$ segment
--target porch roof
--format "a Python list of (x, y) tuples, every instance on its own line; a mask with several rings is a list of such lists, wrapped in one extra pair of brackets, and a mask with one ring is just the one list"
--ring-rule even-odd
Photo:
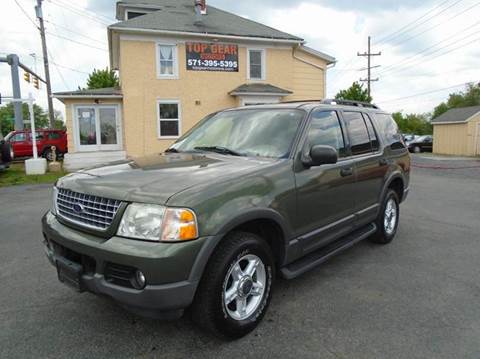
[(95, 98), (123, 98), (123, 94), (120, 88), (109, 87), (111, 88), (91, 89), (80, 89), (75, 91), (57, 92), (53, 94), (53, 97), (60, 100), (72, 98), (84, 99), (86, 98), (90, 99)]

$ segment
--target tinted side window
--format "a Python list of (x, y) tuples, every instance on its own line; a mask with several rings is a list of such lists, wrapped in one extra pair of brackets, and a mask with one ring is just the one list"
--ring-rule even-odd
[(372, 150), (374, 151), (378, 151), (379, 149), (379, 141), (376, 133), (374, 127), (370, 118), (367, 114), (363, 114), (367, 128), (371, 144)]
[(401, 149), (405, 148), (402, 139), (401, 135), (399, 132), (398, 125), (390, 115), (384, 114), (375, 114), (375, 116), (379, 131), (382, 133), (386, 140), (386, 144), (391, 146), (392, 149)]
[(11, 142), (22, 142), (26, 141), (26, 134), (24, 133), (17, 133), (12, 137)]
[(347, 128), (349, 135), (351, 147), (352, 155), (357, 155), (361, 154), (370, 153), (372, 150), (370, 139), (366, 125), (361, 113), (359, 112), (344, 112), (344, 117)]
[(60, 133), (54, 132), (50, 132), (48, 136), (50, 140), (53, 140), (60, 139), (61, 136)]
[(346, 157), (346, 152), (343, 134), (336, 111), (323, 111), (319, 110), (314, 112), (311, 116), (310, 129), (309, 127), (307, 142), (309, 144), (308, 149), (309, 149), (314, 145), (327, 145), (336, 149), (340, 157)]

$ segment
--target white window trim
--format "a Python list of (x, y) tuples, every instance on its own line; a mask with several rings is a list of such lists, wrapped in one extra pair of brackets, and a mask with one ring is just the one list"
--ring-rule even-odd
[[(247, 49), (247, 80), (260, 81), (265, 81), (266, 79), (266, 49), (264, 48), (260, 48), (250, 47), (248, 48)], [(261, 74), (261, 78), (251, 78), (250, 73), (250, 52), (253, 51), (259, 51), (261, 52), (262, 64), (261, 62), (262, 69)]]
[[(157, 79), (179, 79), (178, 48), (178, 44), (174, 42), (167, 42), (164, 41), (160, 42), (156, 42), (156, 61), (157, 75)], [(173, 75), (162, 75), (160, 69), (160, 46), (172, 46), (174, 47), (173, 54), (173, 59), (174, 63), (173, 70)]]
[[(119, 151), (123, 150), (123, 126), (121, 105), (116, 103), (110, 103), (106, 102), (98, 105), (89, 103), (72, 104), (71, 107), (73, 124), (72, 122), (74, 139), (75, 152), (91, 152), (114, 151)], [(117, 145), (104, 145), (100, 144), (97, 137), (97, 145), (81, 145), (79, 140), (78, 113), (78, 109), (82, 108), (92, 108), (95, 110), (96, 122), (96, 131), (99, 137), (100, 133), (100, 126), (99, 115), (99, 108), (115, 108), (117, 123)]]
[[(157, 99), (157, 135), (158, 139), (163, 139), (161, 140), (170, 139), (177, 139), (181, 137), (182, 133), (182, 118), (181, 105), (180, 100), (176, 99)], [(178, 119), (161, 119), (160, 116), (160, 105), (163, 104), (177, 104), (178, 108)], [(160, 121), (178, 121), (178, 136), (161, 136), (161, 130)]]

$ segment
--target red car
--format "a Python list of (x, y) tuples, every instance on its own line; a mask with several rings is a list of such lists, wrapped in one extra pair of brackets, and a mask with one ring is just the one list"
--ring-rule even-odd
[[(57, 158), (61, 158), (68, 150), (66, 130), (52, 130), (48, 129), (44, 130), (41, 129), (36, 131), (36, 142), (38, 155), (43, 157), (50, 161), (53, 159), (52, 146), (56, 146)], [(27, 130), (22, 131), (12, 131), (5, 137), (5, 141), (11, 144), (15, 158), (24, 157), (29, 157), (33, 156), (33, 148), (32, 144), (31, 131)]]

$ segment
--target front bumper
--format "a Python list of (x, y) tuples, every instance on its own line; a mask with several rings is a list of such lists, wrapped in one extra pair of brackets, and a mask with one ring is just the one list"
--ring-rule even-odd
[[(58, 260), (72, 261), (84, 267), (80, 279), (82, 288), (90, 292), (108, 296), (132, 310), (148, 316), (155, 316), (160, 313), (184, 309), (192, 303), (197, 286), (206, 263), (205, 255), (209, 245), (210, 236), (183, 243), (156, 243), (139, 241), (118, 237), (113, 237), (109, 239), (100, 238), (71, 228), (59, 222), (52, 213), (48, 212), (42, 219), (42, 224), (45, 241), (45, 252), (50, 262), (55, 266)], [(144, 289), (139, 290), (123, 285), (112, 283), (108, 278), (107, 272), (110, 265), (117, 265), (141, 270), (145, 274), (147, 284)]]

